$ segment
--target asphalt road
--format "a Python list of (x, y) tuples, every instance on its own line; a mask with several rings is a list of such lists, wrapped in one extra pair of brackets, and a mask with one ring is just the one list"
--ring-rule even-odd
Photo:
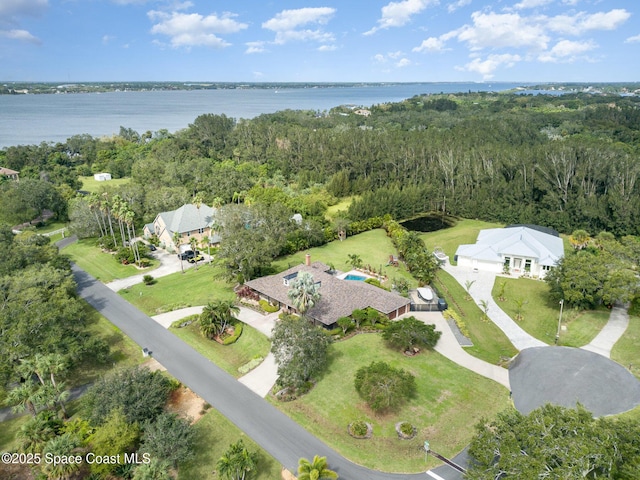
[(74, 264), (73, 271), (78, 287), (78, 294), (139, 345), (148, 348), (153, 356), (177, 379), (190, 388), (231, 421), (289, 470), (296, 471), (299, 457), (311, 458), (315, 455), (326, 456), (331, 469), (335, 470), (343, 480), (405, 480), (430, 478), (425, 473), (413, 474), (395, 474), (373, 471), (354, 464), (347, 460), (256, 394), (194, 350), (181, 340)]

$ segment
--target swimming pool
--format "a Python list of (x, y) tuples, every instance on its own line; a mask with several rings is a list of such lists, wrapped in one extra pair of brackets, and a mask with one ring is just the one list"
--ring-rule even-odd
[(366, 280), (367, 277), (358, 275), (350, 274), (349, 274), (344, 277), (344, 280), (362, 281)]

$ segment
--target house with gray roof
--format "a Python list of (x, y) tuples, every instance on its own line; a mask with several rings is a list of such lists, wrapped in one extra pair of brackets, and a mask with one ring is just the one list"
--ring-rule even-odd
[(475, 244), (459, 245), (455, 256), (459, 266), (498, 273), (508, 273), (515, 276), (530, 276), (536, 278), (544, 278), (549, 271), (555, 267), (564, 254), (564, 245), (558, 233), (552, 230), (530, 225), (515, 225), (504, 228), (487, 229), (480, 231)]
[(186, 204), (175, 210), (166, 212), (162, 212), (157, 215), (153, 222), (144, 226), (144, 234), (147, 238), (153, 235), (157, 235), (162, 246), (167, 249), (179, 250), (175, 243), (174, 236), (177, 232), (180, 237), (180, 245), (189, 245), (191, 238), (195, 237), (200, 245), (205, 236), (209, 238), (210, 245), (220, 243), (220, 236), (215, 232), (214, 228), (217, 209), (201, 204), (199, 208), (193, 204)]
[(320, 262), (311, 263), (309, 256), (305, 263), (288, 269), (281, 273), (252, 280), (245, 283), (263, 299), (288, 311), (298, 313), (288, 296), (290, 282), (302, 271), (308, 272), (312, 275), (315, 282), (319, 284), (320, 300), (315, 306), (307, 311), (306, 316), (313, 320), (315, 324), (330, 328), (334, 328), (338, 319), (344, 316), (350, 316), (354, 310), (370, 307), (392, 319), (409, 312), (410, 308), (410, 300), (397, 294), (358, 280), (346, 280), (340, 279), (330, 273), (330, 267)]

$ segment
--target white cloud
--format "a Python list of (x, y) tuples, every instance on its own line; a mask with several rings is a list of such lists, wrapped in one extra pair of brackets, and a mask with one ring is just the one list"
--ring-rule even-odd
[(102, 38), (102, 43), (105, 45), (109, 44), (111, 41), (115, 39), (115, 37), (110, 35), (104, 35)]
[(399, 68), (403, 68), (411, 65), (412, 63), (409, 59), (405, 58), (401, 58), (395, 65)]
[(522, 0), (522, 1), (514, 5), (515, 10), (516, 9), (522, 9), (535, 8), (546, 5), (550, 3), (554, 0)]
[(471, 62), (465, 65), (465, 69), (469, 71), (481, 74), (485, 80), (491, 79), (495, 70), (502, 66), (511, 67), (521, 60), (520, 55), (504, 54), (493, 54), (488, 56), (485, 60), (478, 58), (473, 59)]
[(266, 29), (278, 32), (283, 32), (290, 31), (307, 24), (326, 24), (332, 18), (336, 11), (336, 9), (328, 7), (319, 7), (317, 8), (304, 8), (292, 10), (284, 10), (271, 19), (263, 23), (262, 27)]
[(215, 48), (223, 48), (231, 45), (216, 35), (235, 33), (247, 28), (247, 24), (238, 22), (234, 19), (235, 15), (230, 13), (224, 13), (220, 16), (213, 14), (206, 16), (195, 13), (191, 14), (174, 12), (169, 13), (158, 11), (151, 11), (147, 13), (151, 20), (157, 22), (151, 29), (151, 33), (165, 35), (170, 37), (170, 43), (173, 48), (199, 46), (205, 46)]
[(546, 50), (550, 38), (546, 35), (542, 25), (526, 17), (522, 17), (516, 13), (498, 14), (491, 12), (487, 13), (476, 12), (472, 13), (473, 25), (466, 25), (457, 31), (455, 35), (461, 41), (466, 42), (472, 50), (479, 50), (485, 48), (529, 48), (539, 50)]
[(635, 43), (640, 42), (640, 34), (627, 38), (625, 41), (625, 43)]
[(576, 59), (576, 56), (597, 48), (597, 45), (591, 40), (584, 42), (565, 40), (561, 40), (548, 52), (542, 54), (537, 58), (543, 62), (560, 62), (558, 61), (570, 62)]
[(413, 52), (423, 53), (424, 52), (440, 52), (445, 50), (445, 42), (440, 38), (435, 37), (431, 37), (422, 41), (421, 45), (412, 49)]
[(0, 30), (0, 36), (11, 39), (35, 44), (41, 44), (41, 40), (36, 37), (26, 30), (18, 29), (14, 29), (10, 30)]
[(409, 22), (412, 16), (421, 12), (432, 4), (437, 4), (439, 0), (404, 0), (397, 2), (391, 2), (381, 8), (381, 18), (377, 21), (378, 25), (370, 30), (364, 33), (364, 35), (369, 35), (374, 33), (379, 30), (402, 26)]
[(376, 54), (373, 58), (374, 61), (378, 63), (386, 63), (387, 59), (386, 58), (383, 54)]
[(281, 45), (290, 42), (316, 42), (322, 44), (320, 48), (323, 51), (328, 51), (335, 48), (331, 45), (335, 40), (335, 36), (329, 32), (325, 32), (322, 28), (310, 29), (300, 28), (311, 24), (321, 26), (328, 23), (335, 14), (336, 9), (328, 7), (320, 7), (316, 8), (304, 8), (292, 10), (284, 10), (262, 24), (262, 27), (275, 32), (274, 44)]
[(580, 35), (588, 31), (595, 30), (614, 30), (624, 23), (632, 15), (624, 9), (614, 9), (608, 12), (598, 12), (591, 14), (582, 12), (572, 15), (559, 15), (548, 19), (547, 26), (551, 31), (562, 34)]
[(452, 13), (461, 8), (468, 5), (473, 1), (471, 0), (457, 0), (457, 1), (449, 3), (447, 7), (447, 12)]
[(333, 45), (320, 45), (322, 46), (318, 47), (318, 51), (324, 52), (333, 51), (337, 50), (337, 46)]
[(252, 42), (247, 42), (244, 44), (248, 47), (245, 51), (246, 54), (262, 53), (266, 51), (265, 47), (266, 43), (261, 41), (254, 41)]

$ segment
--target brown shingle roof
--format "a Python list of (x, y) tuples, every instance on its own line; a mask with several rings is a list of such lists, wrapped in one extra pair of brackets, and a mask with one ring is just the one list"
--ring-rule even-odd
[(249, 281), (244, 283), (254, 290), (292, 308), (292, 303), (287, 294), (290, 287), (284, 284), (284, 277), (303, 271), (311, 273), (315, 281), (320, 283), (320, 290), (321, 298), (317, 305), (307, 312), (308, 316), (326, 325), (330, 325), (336, 322), (338, 318), (349, 315), (356, 309), (371, 307), (384, 314), (388, 314), (410, 303), (409, 299), (361, 281), (341, 280), (328, 273), (329, 267), (319, 262), (315, 262), (310, 266), (302, 264), (288, 269), (281, 273)]

